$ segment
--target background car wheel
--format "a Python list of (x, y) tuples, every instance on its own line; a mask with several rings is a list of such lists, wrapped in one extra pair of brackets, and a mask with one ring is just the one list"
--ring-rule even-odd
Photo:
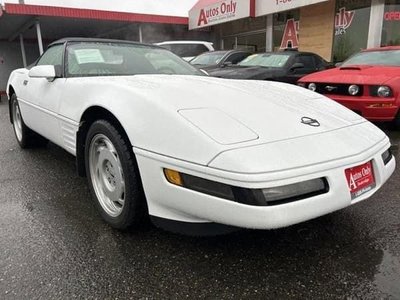
[(89, 185), (92, 194), (95, 200), (95, 204), (104, 220), (109, 223), (112, 227), (119, 229), (125, 229), (145, 224), (147, 219), (147, 207), (137, 163), (130, 145), (126, 138), (109, 122), (105, 120), (98, 120), (91, 125), (87, 134), (85, 145), (85, 162)]
[(399, 110), (395, 117), (393, 121), (392, 122), (392, 123), (394, 127), (394, 129), (399, 130), (400, 130), (400, 112)]
[(16, 94), (11, 95), (11, 108), (14, 132), (17, 140), (21, 148), (28, 148), (40, 146), (44, 146), (47, 144), (48, 140), (34, 132), (26, 126), (23, 120)]

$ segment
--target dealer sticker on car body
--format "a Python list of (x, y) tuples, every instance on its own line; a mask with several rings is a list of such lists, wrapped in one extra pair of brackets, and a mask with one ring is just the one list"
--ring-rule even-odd
[(373, 172), (373, 167), (371, 161), (361, 165), (351, 168), (345, 170), (345, 173), (348, 185), (349, 186), (352, 200), (370, 191), (375, 188), (376, 184)]

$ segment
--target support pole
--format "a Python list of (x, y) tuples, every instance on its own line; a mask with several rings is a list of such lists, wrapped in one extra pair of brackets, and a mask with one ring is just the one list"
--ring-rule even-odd
[(24, 44), (23, 34), (19, 34), (20, 43), (22, 58), (23, 62), (23, 66), (26, 67), (27, 65), (25, 49)]
[(372, 0), (371, 6), (370, 17), (369, 29), (368, 36), (368, 41), (367, 48), (380, 47), (381, 45), (381, 40), (383, 24), (384, 16), (385, 5), (385, 1), (383, 0)]
[(271, 14), (266, 16), (266, 50), (267, 52), (272, 51), (274, 50), (273, 39), (273, 15)]
[(36, 21), (35, 25), (36, 27), (37, 37), (39, 49), (40, 56), (41, 55), (43, 54), (43, 45), (41, 32), (40, 23), (39, 21)]
[(143, 25), (139, 24), (139, 42), (142, 43), (143, 41), (142, 30), (142, 26)]

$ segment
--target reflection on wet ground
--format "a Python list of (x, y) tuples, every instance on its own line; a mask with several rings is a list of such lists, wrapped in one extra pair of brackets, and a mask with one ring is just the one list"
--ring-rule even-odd
[[(140, 231), (123, 233), (113, 230), (101, 221), (93, 207), (86, 184), (86, 180), (76, 176), (74, 159), (56, 146), (50, 144), (47, 148), (24, 151), (19, 149), (7, 120), (8, 115), (3, 101), (0, 108), (0, 299), (54, 298), (196, 298), (400, 298), (400, 191), (398, 187), (399, 175), (397, 171), (386, 186), (371, 199), (347, 209), (301, 224), (284, 229), (269, 231), (243, 231), (224, 236), (208, 238), (194, 238), (171, 234), (150, 226)], [(400, 140), (400, 134), (389, 127), (383, 127), (397, 144)]]

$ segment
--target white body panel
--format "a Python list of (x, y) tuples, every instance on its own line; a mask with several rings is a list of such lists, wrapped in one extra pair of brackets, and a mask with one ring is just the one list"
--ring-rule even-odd
[[(71, 153), (75, 154), (76, 136), (83, 113), (90, 107), (97, 106), (107, 109), (119, 120), (133, 145), (151, 215), (179, 221), (196, 222), (214, 222), (248, 228), (272, 228), (290, 225), (331, 212), (367, 198), (377, 191), (393, 172), (395, 167), (394, 158), (384, 166), (381, 154), (390, 147), (389, 139), (382, 131), (364, 119), (327, 98), (299, 87), (273, 82), (230, 80), (198, 76), (145, 75), (56, 79), (52, 82), (44, 81), (33, 82), (24, 69), (12, 72), (9, 82), (13, 87), (21, 103), (22, 114), (28, 126), (45, 136)], [(326, 194), (274, 207), (256, 207), (225, 200), (169, 184), (163, 174), (163, 168), (170, 168), (207, 179), (247, 188), (264, 188), (294, 183), (314, 178), (327, 177), (331, 190)], [(377, 187), (352, 202), (343, 170), (369, 161), (373, 162)], [(321, 126), (313, 127), (301, 123), (302, 116), (319, 120)], [(23, 84), (24, 80), (29, 80), (28, 86)]]

